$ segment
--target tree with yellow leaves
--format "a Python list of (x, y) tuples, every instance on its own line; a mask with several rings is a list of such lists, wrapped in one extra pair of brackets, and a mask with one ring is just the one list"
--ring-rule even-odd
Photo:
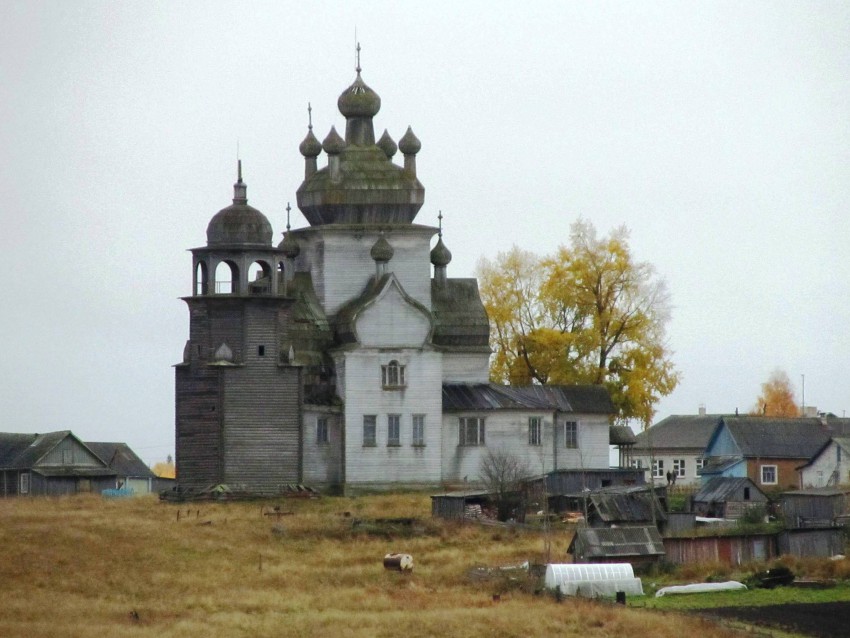
[(777, 368), (770, 375), (768, 380), (761, 385), (761, 393), (757, 399), (756, 404), (751, 410), (751, 414), (775, 417), (795, 417), (800, 416), (800, 409), (794, 398), (794, 389), (789, 377), (785, 371)]
[(157, 463), (152, 467), (152, 471), (157, 477), (164, 478), (176, 478), (176, 469), (171, 455), (168, 455), (166, 461)]
[(552, 256), (542, 258), (516, 247), (506, 253), (500, 253), (494, 262), (484, 259), (479, 262), (478, 273), (481, 294), (491, 322), (491, 345), (494, 351), (491, 367), (491, 379), (495, 382), (518, 384), (598, 384), (609, 388), (620, 422), (637, 418), (645, 424), (652, 422), (655, 402), (676, 388), (679, 377), (672, 363), (665, 336), (670, 304), (665, 282), (657, 276), (653, 265), (632, 259), (626, 227), (615, 228), (607, 237), (598, 238), (593, 224), (580, 219), (572, 225), (569, 246), (563, 246)]

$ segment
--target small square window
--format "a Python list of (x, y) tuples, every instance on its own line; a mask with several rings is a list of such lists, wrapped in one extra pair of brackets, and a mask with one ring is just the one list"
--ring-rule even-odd
[(485, 419), (480, 417), (461, 417), (459, 420), (459, 446), (481, 446), (485, 445)]
[(761, 471), (761, 483), (767, 485), (773, 485), (778, 483), (778, 474), (776, 465), (763, 465), (760, 467)]
[(258, 348), (258, 356), (260, 357), (264, 357), (265, 355), (265, 346), (263, 345), (259, 345)]

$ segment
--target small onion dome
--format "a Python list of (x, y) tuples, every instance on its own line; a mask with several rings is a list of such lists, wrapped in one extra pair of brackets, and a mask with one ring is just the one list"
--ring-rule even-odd
[(218, 362), (234, 362), (234, 357), (233, 353), (231, 349), (227, 344), (223, 342), (216, 350), (214, 356), (214, 360)]
[(377, 146), (384, 151), (388, 158), (392, 158), (398, 150), (398, 146), (389, 135), (386, 129), (377, 143)]
[(280, 243), (279, 248), (283, 253), (286, 258), (295, 259), (300, 253), (300, 245), (291, 232), (285, 233), (283, 241)]
[(338, 107), (341, 114), (347, 118), (358, 117), (374, 117), (380, 109), (381, 103), (380, 97), (369, 87), (363, 81), (358, 71), (355, 81), (338, 97)]
[(387, 240), (382, 234), (372, 247), (370, 254), (373, 260), (377, 262), (389, 262), (392, 258), (394, 254), (394, 250)]
[(430, 253), (430, 260), (431, 264), (437, 267), (445, 267), (451, 262), (452, 254), (443, 242), (441, 236), (437, 243)]
[(311, 128), (299, 147), (301, 154), (306, 158), (310, 158), (317, 157), (322, 150), (322, 146), (313, 133)]
[(342, 152), (346, 145), (344, 140), (337, 132), (333, 125), (330, 131), (322, 143), (323, 150), (329, 155), (336, 155)]
[(404, 155), (415, 155), (421, 148), (421, 142), (414, 134), (411, 127), (409, 126), (403, 137), (399, 140), (398, 147)]

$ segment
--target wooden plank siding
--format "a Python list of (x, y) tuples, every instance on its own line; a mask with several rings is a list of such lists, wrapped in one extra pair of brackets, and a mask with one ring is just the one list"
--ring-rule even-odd
[(442, 366), (443, 370), (443, 382), (448, 383), (487, 383), (489, 379), (489, 364), (490, 352), (481, 353), (447, 352), (443, 354)]
[[(605, 469), (609, 468), (608, 449), (609, 423), (606, 415), (559, 415), (555, 438), (553, 442), (553, 412), (517, 410), (482, 411), (447, 414), (443, 416), (443, 482), (452, 484), (478, 481), (481, 462), (489, 449), (502, 449), (524, 462), (532, 474), (542, 474), (557, 469)], [(459, 420), (463, 417), (485, 417), (485, 446), (459, 446)], [(563, 422), (574, 421), (578, 423), (578, 447), (573, 449), (565, 447), (563, 436)], [(537, 417), (543, 420), (542, 445), (530, 445), (528, 437), (529, 417)]]
[[(300, 241), (303, 237), (302, 252), (296, 263), (299, 270), (309, 268), (317, 296), (329, 316), (334, 314), (357, 293), (365, 288), (368, 280), (376, 274), (376, 265), (370, 254), (372, 248), (381, 235), (380, 231), (371, 229), (355, 233), (324, 228), (320, 236), (312, 229), (303, 229), (296, 231)], [(412, 226), (407, 228), (396, 228), (384, 235), (395, 251), (386, 271), (395, 273), (407, 293), (427, 308), (431, 309), (430, 256), (430, 239), (434, 232), (433, 228)]]
[(720, 562), (736, 566), (753, 561), (765, 561), (775, 558), (778, 554), (776, 536), (769, 534), (759, 534), (746, 536), (690, 537), (672, 537), (664, 538), (664, 544), (667, 562), (675, 564)]
[[(316, 487), (331, 487), (340, 485), (343, 479), (342, 466), (343, 443), (342, 416), (340, 410), (329, 408), (324, 409), (317, 406), (305, 409), (302, 417), (304, 426), (303, 441), (303, 481), (309, 485)], [(328, 439), (326, 443), (317, 441), (317, 423), (320, 418), (327, 420), (328, 428)]]
[[(362, 349), (345, 353), (345, 372), (347, 381), (344, 386), (345, 420), (344, 428), (345, 450), (345, 480), (347, 484), (379, 487), (393, 483), (411, 486), (439, 484), (441, 474), (441, 417), (442, 413), (441, 390), (441, 356), (438, 352), (409, 348), (397, 348), (389, 351), (378, 349)], [(393, 359), (405, 367), (405, 386), (397, 389), (382, 388), (381, 366), (388, 364)], [(363, 439), (363, 415), (377, 415), (376, 446), (365, 446)], [(400, 446), (389, 446), (387, 437), (388, 417), (391, 413), (400, 415)], [(414, 413), (424, 415), (424, 445), (414, 447), (412, 437), (412, 422)]]
[(221, 369), (194, 364), (190, 366), (179, 366), (175, 368), (176, 442), (176, 459), (177, 477), (181, 486), (197, 489), (223, 482), (223, 472), (221, 379)]

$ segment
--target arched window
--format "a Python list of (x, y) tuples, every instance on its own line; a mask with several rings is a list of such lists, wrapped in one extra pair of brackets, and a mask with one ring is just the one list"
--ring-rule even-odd
[(238, 286), (238, 268), (235, 263), (228, 261), (222, 261), (217, 266), (215, 272), (215, 290), (216, 294), (233, 294), (237, 292)]
[(248, 273), (249, 290), (251, 294), (269, 294), (271, 291), (272, 273), (271, 266), (265, 261), (258, 260), (252, 263), (249, 268)]
[(197, 264), (195, 274), (195, 295), (204, 295), (208, 294), (208, 271), (206, 263), (200, 260)]
[(392, 360), (386, 365), (382, 365), (382, 386), (385, 388), (399, 388), (405, 386), (405, 367), (399, 364), (397, 360)]

